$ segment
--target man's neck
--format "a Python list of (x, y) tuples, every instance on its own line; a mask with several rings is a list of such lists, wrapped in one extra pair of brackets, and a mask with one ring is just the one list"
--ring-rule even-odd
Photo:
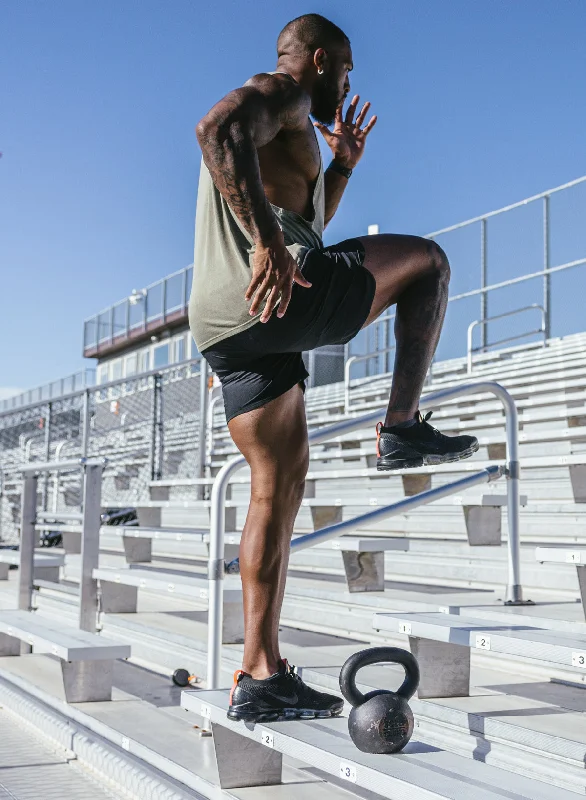
[(279, 59), (276, 67), (276, 71), (284, 73), (288, 75), (310, 95), (312, 87), (304, 68), (298, 64), (284, 59)]

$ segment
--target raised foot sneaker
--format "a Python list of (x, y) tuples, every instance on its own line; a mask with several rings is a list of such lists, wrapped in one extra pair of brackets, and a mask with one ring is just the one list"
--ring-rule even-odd
[(429, 424), (432, 411), (424, 416), (418, 412), (414, 422), (408, 426), (383, 427), (382, 423), (377, 423), (377, 469), (383, 471), (434, 465), (466, 459), (475, 453), (480, 448), (476, 437), (467, 435), (449, 436), (443, 434)]
[(234, 674), (234, 683), (230, 695), (230, 704), (227, 715), (230, 719), (257, 722), (265, 722), (274, 721), (280, 718), (298, 718), (302, 719), (327, 718), (338, 715), (343, 711), (344, 700), (336, 696), (316, 691), (305, 684), (292, 666), (285, 660), (281, 660), (278, 672), (266, 679), (260, 680), (253, 679), (249, 674), (239, 670)]

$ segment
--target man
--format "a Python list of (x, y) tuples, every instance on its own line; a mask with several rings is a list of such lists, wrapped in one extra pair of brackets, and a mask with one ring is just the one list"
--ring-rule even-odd
[[(347, 342), (391, 306), (396, 303), (396, 359), (386, 420), (377, 426), (378, 469), (387, 470), (457, 460), (471, 455), (479, 447), (475, 437), (444, 437), (417, 412), (423, 383), (437, 345), (445, 313), (450, 272), (446, 256), (435, 243), (415, 236), (385, 235), (354, 238), (324, 249), (321, 233), (335, 213), (377, 117), (364, 124), (370, 104), (366, 103), (355, 119), (359, 98), (354, 96), (344, 116), (341, 108), (350, 90), (349, 73), (353, 68), (350, 41), (338, 27), (319, 15), (308, 14), (291, 21), (279, 35), (277, 71), (257, 75), (219, 101), (197, 125), (196, 132), (203, 154), (197, 205), (193, 288), (190, 301), (190, 325), (196, 344), (222, 383), (226, 415), (231, 436), (251, 467), (251, 500), (239, 550), (245, 625), (243, 668), (236, 673), (228, 714), (231, 718), (264, 721), (290, 714), (302, 717), (325, 717), (342, 712), (342, 700), (307, 687), (279, 653), (278, 630), (293, 526), (303, 495), (309, 458), (304, 400), (306, 371), (300, 353), (323, 345)], [(334, 157), (324, 174), (314, 125), (323, 135)]]

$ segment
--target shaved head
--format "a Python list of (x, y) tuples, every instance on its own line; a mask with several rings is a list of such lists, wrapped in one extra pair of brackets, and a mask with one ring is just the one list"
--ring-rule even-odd
[(305, 14), (291, 21), (282, 30), (277, 41), (277, 51), (279, 57), (290, 55), (305, 56), (312, 54), (319, 48), (327, 49), (332, 46), (341, 46), (350, 44), (348, 37), (338, 26), (319, 14)]

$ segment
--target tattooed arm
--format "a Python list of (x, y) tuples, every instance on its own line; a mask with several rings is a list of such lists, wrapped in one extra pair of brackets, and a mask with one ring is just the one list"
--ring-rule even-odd
[(247, 302), (253, 298), (250, 310), (251, 315), (257, 314), (263, 301), (268, 296), (261, 320), (266, 323), (280, 298), (278, 316), (283, 316), (289, 302), (294, 281), (304, 286), (310, 286), (285, 247), (281, 230), (263, 188), (258, 160), (257, 149), (271, 142), (282, 129), (295, 130), (305, 126), (310, 109), (310, 98), (300, 87), (285, 77), (263, 74), (254, 77), (244, 86), (231, 92), (212, 108), (195, 128), (205, 163), (217, 188), (226, 200), (255, 244), (252, 279), (245, 296)]

